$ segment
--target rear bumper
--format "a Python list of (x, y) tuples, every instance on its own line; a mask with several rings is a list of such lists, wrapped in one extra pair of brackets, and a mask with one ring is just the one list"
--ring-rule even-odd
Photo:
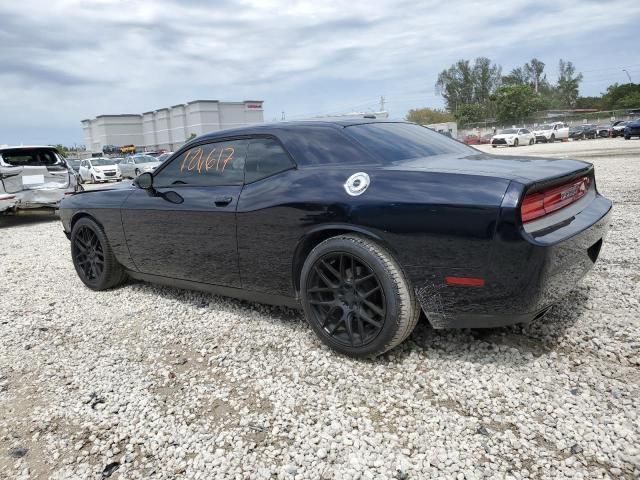
[(57, 209), (62, 199), (67, 195), (75, 192), (75, 186), (64, 189), (60, 188), (44, 189), (34, 189), (24, 190), (10, 194), (6, 194), (7, 198), (0, 196), (0, 212), (41, 208), (46, 208)]
[(424, 312), (434, 328), (482, 328), (503, 326), (531, 321), (544, 315), (554, 303), (566, 296), (594, 266), (609, 227), (612, 202), (597, 194), (588, 207), (565, 222), (550, 229), (531, 235), (515, 225), (507, 226), (497, 233), (489, 265), (479, 269), (465, 271), (464, 276), (485, 278), (485, 286), (479, 287), (451, 286), (437, 280), (417, 284), (416, 292)]

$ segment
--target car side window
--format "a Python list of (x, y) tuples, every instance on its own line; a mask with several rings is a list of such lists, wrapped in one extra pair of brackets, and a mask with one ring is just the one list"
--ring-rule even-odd
[(164, 187), (171, 187), (183, 185), (190, 186), (203, 186), (242, 185), (244, 178), (244, 171), (248, 140), (243, 139), (212, 143), (195, 146), (185, 151), (154, 175), (154, 186), (159, 188)]
[(245, 172), (245, 183), (250, 183), (270, 176), (295, 167), (294, 163), (290, 157), (280, 144), (275, 139), (267, 138), (257, 138), (250, 141), (247, 158)]

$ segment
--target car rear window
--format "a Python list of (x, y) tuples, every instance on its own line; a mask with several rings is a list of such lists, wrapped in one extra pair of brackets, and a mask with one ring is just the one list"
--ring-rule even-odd
[(4, 162), (13, 166), (51, 166), (60, 164), (61, 162), (54, 150), (40, 149), (17, 149), (13, 150), (4, 150), (0, 153)]
[(444, 135), (422, 126), (408, 123), (371, 123), (348, 126), (344, 131), (372, 153), (381, 157), (385, 162), (389, 162), (445, 154), (462, 154), (466, 155), (477, 153), (477, 151)]

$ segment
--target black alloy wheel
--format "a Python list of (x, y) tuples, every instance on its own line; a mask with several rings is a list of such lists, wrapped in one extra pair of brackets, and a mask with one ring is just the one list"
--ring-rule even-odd
[(118, 263), (106, 237), (102, 229), (95, 221), (88, 217), (82, 217), (74, 224), (70, 237), (72, 258), (75, 269), (79, 277), (85, 285), (94, 290), (104, 290), (123, 283), (126, 278), (126, 273), (123, 267)]
[(361, 259), (352, 254), (341, 252), (333, 252), (325, 255), (316, 261), (306, 286), (309, 303), (316, 318), (325, 332), (337, 342), (348, 347), (365, 346), (377, 337), (381, 330), (386, 316), (386, 302), (380, 281), (370, 267)]
[(80, 269), (81, 275), (84, 280), (91, 282), (98, 281), (103, 274), (104, 270), (105, 259), (103, 247), (96, 233), (89, 226), (81, 226), (74, 237), (72, 246), (73, 258), (74, 262)]
[(384, 247), (372, 239), (355, 234), (343, 234), (323, 241), (309, 253), (302, 268), (300, 280), (300, 296), (307, 320), (318, 337), (331, 348), (343, 354), (357, 358), (375, 357), (397, 346), (407, 338), (413, 330), (422, 312), (414, 290), (394, 256)]

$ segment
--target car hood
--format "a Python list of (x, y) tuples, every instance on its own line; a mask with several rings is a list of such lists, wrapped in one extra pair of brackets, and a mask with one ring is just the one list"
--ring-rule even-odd
[(97, 171), (112, 171), (117, 169), (117, 165), (98, 166), (93, 165), (95, 166), (92, 167)]
[(385, 169), (396, 170), (431, 172), (460, 173), (473, 175), (488, 176), (530, 183), (552, 178), (564, 176), (579, 170), (587, 170), (592, 164), (577, 160), (530, 157), (524, 157), (502, 156), (480, 153), (476, 155), (463, 156), (455, 155), (439, 155), (395, 162), (385, 167)]
[(535, 135), (549, 135), (554, 131), (552, 130), (534, 130), (533, 133)]
[(491, 138), (501, 139), (505, 139), (511, 137), (517, 136), (517, 134), (499, 134), (495, 135)]

